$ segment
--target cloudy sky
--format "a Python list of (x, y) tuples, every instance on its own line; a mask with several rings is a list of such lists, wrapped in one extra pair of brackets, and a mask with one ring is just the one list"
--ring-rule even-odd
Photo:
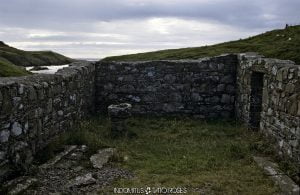
[(300, 24), (300, 0), (170, 0), (0, 0), (0, 40), (19, 48), (27, 50), (53, 50), (73, 58), (102, 58), (106, 56), (116, 55), (171, 48), (189, 47), (207, 45), (235, 39), (244, 38), (276, 28), (283, 28), (285, 24)]

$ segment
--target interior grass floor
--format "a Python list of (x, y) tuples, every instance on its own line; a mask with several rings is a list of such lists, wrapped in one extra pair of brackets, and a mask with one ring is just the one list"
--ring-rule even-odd
[(212, 121), (208, 122), (184, 118), (177, 119), (173, 118), (132, 118), (127, 121), (128, 129), (131, 133), (137, 135), (127, 138), (111, 139), (110, 134), (109, 121), (107, 118), (97, 117), (98, 118), (81, 123), (77, 129), (67, 134), (62, 138), (64, 143), (77, 144), (87, 144), (90, 149), (91, 154), (100, 148), (109, 147), (117, 148), (118, 154), (112, 159), (112, 163), (116, 166), (124, 168), (133, 172), (134, 178), (130, 180), (121, 179), (116, 181), (113, 185), (100, 190), (99, 194), (109, 193), (113, 193), (115, 188), (144, 188), (149, 187), (182, 188), (186, 190), (186, 194), (276, 194), (279, 190), (274, 184), (255, 163), (252, 159), (252, 155), (259, 155), (259, 148), (269, 148), (261, 142), (262, 137), (258, 133), (252, 132), (236, 122), (230, 122)]

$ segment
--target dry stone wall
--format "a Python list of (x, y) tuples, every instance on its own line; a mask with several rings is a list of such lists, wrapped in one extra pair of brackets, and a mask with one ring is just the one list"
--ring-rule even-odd
[(237, 74), (237, 104), (236, 109), (237, 117), (247, 123), (251, 126), (253, 118), (251, 111), (251, 105), (256, 103), (251, 96), (251, 92), (258, 86), (250, 86), (252, 85), (259, 85), (259, 82), (254, 82), (258, 79), (255, 75), (259, 74), (262, 75), (262, 86), (261, 102), (262, 106), (259, 121), (259, 129), (270, 138), (277, 148), (280, 154), (291, 157), (300, 164), (300, 83), (300, 66), (291, 61), (287, 61), (263, 58), (263, 57), (255, 55), (245, 55), (241, 54), (239, 58), (239, 64)]
[(237, 55), (226, 55), (218, 57), (207, 58), (196, 60), (179, 60), (157, 61), (129, 62), (110, 62), (100, 61), (96, 66), (96, 71), (97, 111), (106, 113), (108, 105), (126, 102), (131, 103), (133, 107), (132, 110), (133, 114), (176, 115), (186, 114), (195, 116), (199, 118), (229, 118), (234, 116), (234, 110), (236, 82), (236, 73)]
[(235, 114), (237, 119), (244, 121), (252, 129), (260, 130), (272, 140), (280, 154), (290, 157), (300, 164), (300, 151), (299, 147), (300, 133), (300, 66), (288, 61), (264, 58), (256, 54), (247, 53), (235, 55), (225, 55), (217, 57), (192, 60), (149, 61), (139, 62), (99, 62), (96, 67), (96, 110), (105, 113), (108, 105), (128, 102), (133, 104), (133, 114), (149, 114), (162, 115), (169, 114), (181, 115), (186, 114), (206, 119), (213, 118), (232, 118)]
[(78, 120), (94, 112), (95, 94), (94, 80), (95, 76), (95, 64), (87, 62), (72, 63), (72, 66), (58, 71), (55, 75), (35, 75), (23, 77), (9, 78), (0, 78), (0, 179), (12, 168), (25, 168), (32, 160), (33, 155), (40, 149), (46, 145), (54, 136), (70, 128)]
[(252, 54), (239, 54), (237, 55), (226, 55), (196, 60), (177, 60), (126, 62), (112, 62), (100, 61), (96, 63), (82, 62), (74, 63), (72, 67), (63, 69), (54, 75), (37, 75), (14, 78), (0, 78), (0, 182), (11, 168), (25, 169), (30, 164), (35, 153), (49, 142), (55, 136), (73, 126), (74, 122), (92, 113), (98, 112), (102, 114), (107, 112), (107, 107), (112, 104), (128, 103), (132, 104), (132, 113), (136, 115), (187, 115), (205, 119), (226, 119), (235, 117), (247, 123), (250, 127), (261, 131), (271, 139), (281, 154), (294, 159), (296, 163), (300, 163), (300, 67), (292, 62), (265, 58)]

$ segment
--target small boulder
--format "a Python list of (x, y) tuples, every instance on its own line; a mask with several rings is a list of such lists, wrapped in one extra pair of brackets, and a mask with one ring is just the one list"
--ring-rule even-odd
[(97, 154), (95, 154), (90, 157), (90, 160), (94, 168), (101, 169), (109, 160), (115, 153), (116, 151), (116, 149), (112, 148), (107, 148), (99, 150)]

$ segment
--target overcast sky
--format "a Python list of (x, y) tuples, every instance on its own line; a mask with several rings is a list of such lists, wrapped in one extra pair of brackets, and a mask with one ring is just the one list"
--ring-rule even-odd
[(300, 0), (177, 0), (0, 0), (0, 40), (19, 48), (27, 50), (53, 50), (73, 58), (102, 58), (108, 56), (172, 48), (189, 47), (207, 45), (247, 37), (276, 28), (283, 28), (285, 24), (300, 24)]

